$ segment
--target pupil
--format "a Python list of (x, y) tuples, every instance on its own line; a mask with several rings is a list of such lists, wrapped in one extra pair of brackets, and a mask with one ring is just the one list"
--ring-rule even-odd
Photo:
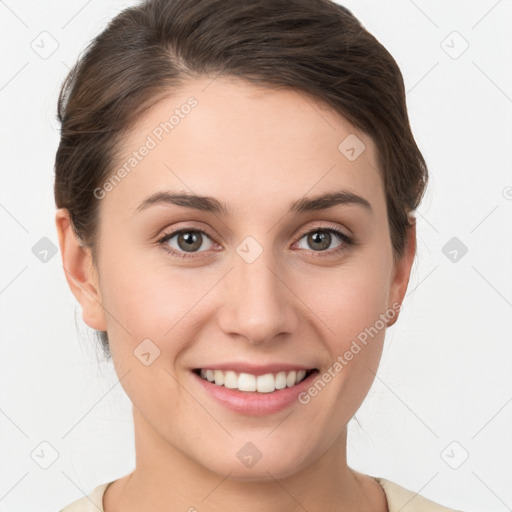
[[(201, 238), (198, 233), (192, 232), (187, 232), (180, 234), (178, 242), (181, 248), (187, 251), (194, 250), (199, 248), (201, 244)], [(185, 247), (182, 247), (181, 242), (185, 241)]]
[(315, 251), (316, 250), (319, 250), (328, 248), (330, 244), (330, 240), (331, 236), (330, 233), (326, 232), (319, 232), (319, 231), (314, 233), (309, 237), (314, 246), (314, 244), (320, 243), (322, 247), (318, 248), (313, 247)]

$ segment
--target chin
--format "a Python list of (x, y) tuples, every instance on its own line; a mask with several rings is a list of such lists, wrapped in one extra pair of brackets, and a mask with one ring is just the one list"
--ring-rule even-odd
[[(244, 462), (244, 451), (239, 456), (236, 452), (233, 457), (225, 458), (221, 464), (217, 464), (209, 465), (208, 469), (224, 477), (229, 474), (229, 479), (242, 482), (266, 482), (286, 478), (300, 471), (305, 463), (303, 459), (297, 461), (297, 458), (283, 457), (283, 453), (279, 450), (274, 450), (270, 455), (261, 454), (261, 458), (254, 457), (252, 461), (249, 459)], [(250, 453), (250, 448), (245, 451)]]

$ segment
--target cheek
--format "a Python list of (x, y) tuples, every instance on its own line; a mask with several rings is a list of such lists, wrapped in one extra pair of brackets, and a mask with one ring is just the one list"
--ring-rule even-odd
[(348, 410), (358, 407), (372, 383), (380, 361), (387, 324), (381, 315), (386, 315), (389, 283), (389, 262), (383, 258), (377, 261), (369, 250), (364, 256), (353, 259), (336, 272), (331, 272), (307, 288), (308, 283), (304, 283), (304, 293), (308, 292), (308, 305), (321, 322), (315, 321), (321, 329), (326, 348), (330, 355), (330, 360), (326, 362), (330, 368), (324, 380), (333, 382), (331, 399), (333, 408), (341, 399)]
[[(124, 351), (132, 351), (145, 339), (150, 339), (163, 351), (177, 353), (181, 347), (175, 341), (184, 338), (181, 333), (191, 329), (191, 323), (204, 309), (201, 302), (219, 279), (211, 272), (202, 272), (198, 269), (171, 269), (161, 257), (158, 261), (144, 261), (126, 258), (122, 261), (105, 262), (103, 271), (104, 275), (102, 286), (104, 306), (107, 312), (109, 335), (112, 339), (112, 344), (119, 343)], [(171, 339), (173, 340), (172, 346), (168, 346)]]
[(104, 304), (109, 313), (108, 328), (110, 346), (115, 369), (124, 389), (134, 406), (145, 413), (148, 418), (161, 416), (161, 404), (174, 411), (180, 411), (187, 399), (179, 394), (179, 387), (175, 381), (176, 369), (180, 354), (193, 336), (191, 322), (199, 309), (194, 310), (194, 306), (206, 292), (204, 282), (190, 279), (185, 272), (174, 272), (157, 265), (142, 264), (126, 259), (122, 262), (117, 262), (104, 266), (105, 277), (103, 286), (107, 292), (104, 296)]
[(315, 279), (313, 283), (309, 280), (304, 283), (302, 296), (307, 297), (307, 304), (318, 318), (322, 320), (327, 337), (342, 348), (349, 339), (356, 338), (358, 334), (374, 324), (386, 310), (389, 291), (388, 267), (381, 261), (372, 264), (359, 261), (353, 261), (338, 269)]

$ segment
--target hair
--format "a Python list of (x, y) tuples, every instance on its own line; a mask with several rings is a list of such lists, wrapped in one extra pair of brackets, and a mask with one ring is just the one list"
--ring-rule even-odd
[[(393, 57), (348, 9), (330, 0), (146, 0), (119, 13), (96, 38), (91, 41), (65, 79), (59, 94), (57, 117), (61, 124), (61, 139), (56, 153), (54, 194), (57, 207), (68, 209), (74, 233), (92, 251), (93, 263), (98, 263), (97, 236), (99, 201), (93, 191), (112, 174), (116, 157), (122, 149), (123, 138), (146, 110), (164, 97), (185, 86), (190, 79), (212, 76), (236, 77), (262, 87), (301, 91), (319, 99), (343, 116), (354, 126), (370, 136), (376, 145), (386, 198), (387, 211), (394, 259), (402, 257), (407, 241), (407, 230), (416, 220), (411, 214), (421, 202), (428, 179), (427, 166), (411, 132), (402, 75)], [(111, 357), (107, 332), (98, 331), (106, 358)]]

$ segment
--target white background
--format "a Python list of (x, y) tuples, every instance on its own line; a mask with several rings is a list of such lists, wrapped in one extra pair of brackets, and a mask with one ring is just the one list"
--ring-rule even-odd
[[(346, 0), (345, 4), (395, 57), (404, 75), (412, 130), (430, 169), (430, 185), (418, 213), (418, 256), (400, 320), (388, 333), (379, 373), (369, 395), (349, 427), (348, 454), (350, 467), (369, 474), (387, 478), (442, 504), (467, 511), (504, 511), (512, 509), (512, 149), (512, 1)], [(95, 486), (129, 473), (135, 464), (130, 404), (109, 362), (105, 364), (92, 330), (83, 323), (80, 309), (66, 283), (59, 252), (43, 264), (31, 250), (43, 236), (59, 245), (54, 222), (53, 165), (59, 137), (55, 111), (58, 92), (66, 73), (87, 44), (117, 12), (135, 2), (83, 0), (45, 2), (8, 0), (0, 3), (1, 59), (0, 88), (2, 159), (0, 197), (1, 246), (0, 287), (1, 356), (0, 361), (0, 511), (54, 511), (91, 491)], [(55, 52), (44, 60), (32, 48), (44, 30), (59, 43)], [(441, 250), (455, 236), (469, 249), (457, 262), (450, 261)], [(58, 452), (58, 459), (46, 470), (37, 465), (37, 452), (51, 458), (51, 449), (39, 443), (47, 442)], [(470, 47), (457, 58), (452, 58), (463, 49), (464, 39)]]

